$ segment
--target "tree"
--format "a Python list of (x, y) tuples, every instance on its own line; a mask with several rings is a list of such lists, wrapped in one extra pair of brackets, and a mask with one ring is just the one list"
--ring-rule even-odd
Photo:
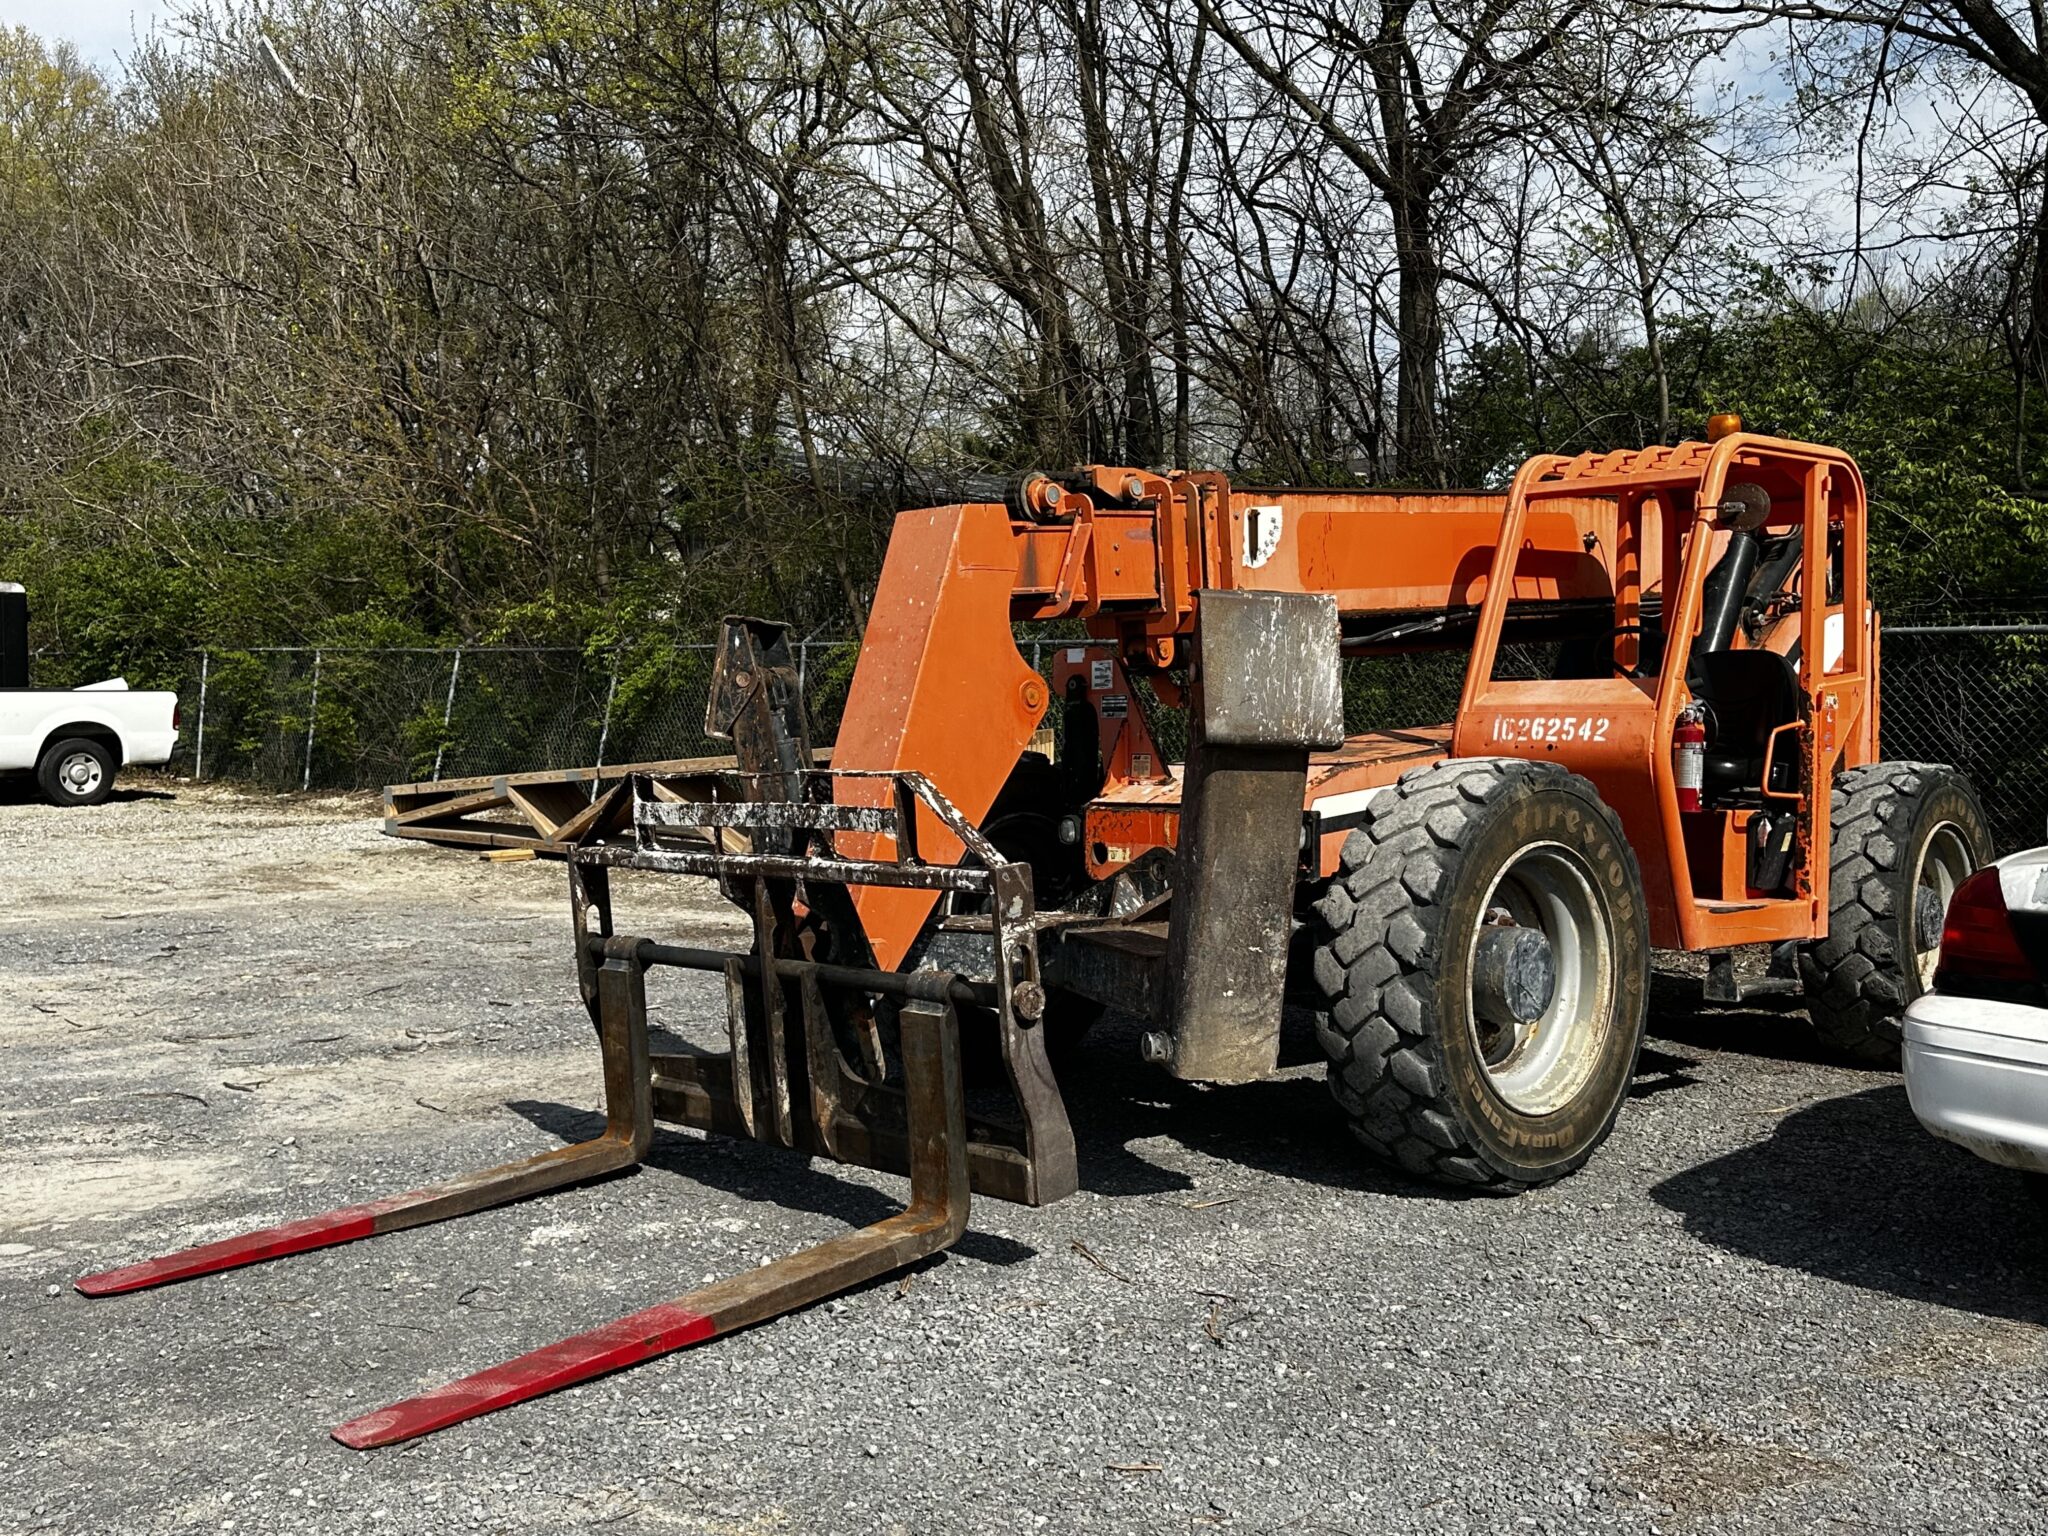
[[(1866, 259), (1866, 156), (1882, 112), (1900, 91), (1922, 93), (1944, 119), (1935, 146), (1922, 142), (1901, 158), (1905, 172), (1893, 190), (1894, 244), (1990, 237), (2008, 244), (2010, 274), (1997, 310), (2020, 388), (2048, 388), (2048, 178), (2043, 175), (2043, 130), (2048, 128), (2048, 12), (1982, 0), (1905, 0), (1881, 7), (1856, 0), (1736, 0), (1701, 9), (1752, 24), (1768, 21), (1788, 24), (1793, 49), (1790, 63), (1831, 125), (1843, 114), (1854, 120), (1856, 223), (1847, 288), (1853, 293)], [(1942, 194), (1958, 182), (1971, 191), (1978, 216), (1955, 217), (1955, 200)], [(2027, 457), (2023, 411), (2013, 443), (2013, 470), (2022, 473)]]
[(1335, 6), (1292, 3), (1260, 7), (1241, 29), (1224, 15), (1221, 0), (1196, 0), (1205, 21), (1262, 82), (1318, 128), (1383, 199), (1391, 222), (1398, 286), (1395, 474), (1442, 484), (1447, 468), (1437, 402), (1444, 349), (1445, 204), (1459, 178), (1528, 126), (1526, 96), (1561, 35), (1579, 19), (1581, 0), (1556, 0), (1544, 6), (1489, 0), (1453, 11), (1392, 0)]

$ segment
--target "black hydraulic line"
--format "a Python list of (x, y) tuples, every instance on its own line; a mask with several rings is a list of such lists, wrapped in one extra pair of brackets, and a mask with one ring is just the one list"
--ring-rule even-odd
[(1694, 647), (1694, 655), (1714, 653), (1728, 649), (1735, 633), (1749, 584), (1761, 551), (1760, 543), (1753, 531), (1741, 530), (1734, 533), (1725, 552), (1707, 576), (1703, 589), (1703, 615), (1701, 629)]
[[(998, 1000), (993, 983), (976, 982), (934, 971), (896, 972), (780, 958), (775, 963), (778, 973), (796, 980), (808, 972), (820, 982), (907, 1000), (995, 1007)], [(757, 955), (665, 944), (643, 938), (634, 944), (634, 954), (640, 963), (723, 973), (731, 960), (739, 960), (744, 973), (758, 978), (761, 966)], [(616, 941), (592, 934), (585, 945), (600, 960)]]
[(1775, 538), (1770, 554), (1761, 559), (1749, 584), (1748, 602), (1750, 606), (1757, 607), (1777, 596), (1785, 587), (1792, 571), (1800, 562), (1803, 551), (1803, 537), (1795, 532)]
[(1453, 615), (1445, 611), (1422, 618), (1407, 620), (1361, 637), (1347, 637), (1343, 643), (1360, 647), (1395, 642), (1445, 629)]

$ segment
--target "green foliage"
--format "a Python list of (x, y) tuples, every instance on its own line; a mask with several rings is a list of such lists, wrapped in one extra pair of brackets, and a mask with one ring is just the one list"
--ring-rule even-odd
[(403, 585), (392, 578), (398, 555), (388, 529), (371, 515), (283, 523), (231, 514), (184, 518), (139, 507), (122, 537), (60, 506), (0, 520), (0, 575), (29, 587), (34, 648), (60, 657), (67, 679), (125, 672), (137, 686), (167, 686), (183, 674), (191, 652), (200, 647), (318, 644), (358, 646), (420, 644), (432, 637), (407, 616)]
[(69, 176), (77, 161), (110, 125), (109, 96), (104, 83), (83, 65), (68, 45), (47, 46), (24, 28), (0, 28), (0, 214), (18, 217), (61, 209), (69, 191)]
[(2018, 420), (2010, 376), (1982, 344), (1955, 330), (1880, 333), (1794, 311), (1774, 317), (1725, 342), (1702, 390), (1709, 408), (1737, 410), (1752, 429), (1835, 444), (1854, 455), (1863, 471), (1870, 499), (1872, 589), (1889, 607), (1949, 610), (1996, 598), (2032, 604), (2048, 586), (2048, 502), (2028, 488), (2048, 474), (2048, 423)]
[[(1717, 325), (1703, 318), (1673, 323), (1665, 341), (1680, 432), (1697, 438), (1710, 412), (1737, 411), (1749, 430), (1838, 445), (1857, 459), (1870, 493), (1872, 590), (1889, 609), (1945, 611), (2000, 601), (2031, 608), (2048, 588), (2048, 499), (2031, 488), (2048, 482), (2048, 423), (2038, 405), (2020, 409), (2009, 370), (1959, 320), (1924, 314), (1911, 325), (1884, 323), (1874, 305), (1839, 314), (1800, 306), (1773, 287), (1751, 312)], [(1505, 345), (1480, 354), (1456, 381), (1449, 400), (1467, 476), (1498, 482), (1531, 453), (1597, 450), (1637, 445), (1652, 438), (1654, 379), (1642, 346), (1602, 349), (1589, 344), (1576, 353), (1571, 371), (1548, 367)]]

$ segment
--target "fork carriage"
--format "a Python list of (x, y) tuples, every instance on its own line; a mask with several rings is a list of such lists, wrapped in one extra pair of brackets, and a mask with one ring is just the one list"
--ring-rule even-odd
[[(651, 1103), (655, 1119), (899, 1173), (910, 1172), (918, 1119), (888, 1049), (906, 1007), (937, 1010), (947, 1034), (958, 1037), (963, 1014), (992, 1024), (1017, 1117), (1012, 1124), (964, 1113), (969, 1187), (978, 1193), (1035, 1206), (1062, 1198), (1076, 1189), (1075, 1144), (1039, 1027), (1045, 1007), (1030, 868), (1002, 857), (920, 774), (803, 770), (795, 801), (751, 799), (770, 775), (735, 773), (720, 776), (721, 799), (667, 801), (650, 775), (632, 783), (634, 844), (577, 849), (569, 862), (580, 987), (603, 1039), (612, 1037), (609, 1015), (621, 1006), (644, 1012), (644, 972), (653, 965), (712, 972), (724, 977), (728, 1049), (650, 1055)], [(932, 890), (969, 901), (982, 910), (947, 921), (959, 969), (884, 970), (805, 954), (823, 944), (815, 913), (846, 909), (848, 891), (865, 885)], [(753, 921), (754, 945), (745, 955), (614, 935), (609, 873), (620, 868), (711, 877)], [(959, 840), (965, 856), (951, 864), (926, 863), (919, 855), (915, 823), (919, 805)], [(845, 857), (832, 844), (835, 835), (887, 838), (895, 853), (887, 859)], [(720, 844), (728, 834), (789, 846), (776, 853), (730, 852)], [(633, 971), (625, 996), (603, 983), (612, 964)]]

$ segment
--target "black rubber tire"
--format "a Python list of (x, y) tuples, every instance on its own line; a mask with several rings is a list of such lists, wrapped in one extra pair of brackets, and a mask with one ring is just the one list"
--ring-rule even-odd
[(1035, 905), (1042, 911), (1062, 906), (1076, 890), (1089, 883), (1081, 847), (1060, 842), (1059, 823), (1070, 808), (1062, 798), (1065, 783), (1055, 765), (1036, 752), (1023, 755), (982, 821), (980, 830), (1006, 858), (1031, 865)]
[(2048, 1218), (2048, 1173), (2030, 1170), (2023, 1170), (2021, 1175), (2026, 1189), (2036, 1208), (2044, 1218)]
[(1958, 827), (1979, 868), (1991, 858), (1992, 844), (1981, 805), (1970, 781), (1950, 767), (1909, 762), (1885, 762), (1849, 769), (1838, 776), (1831, 794), (1830, 912), (1827, 936), (1801, 946), (1800, 973), (1812, 1027), (1827, 1049), (1865, 1065), (1897, 1065), (1904, 1010), (1923, 991), (1913, 963), (1913, 891), (1923, 852), (1933, 830), (1946, 823)]
[[(85, 738), (65, 738), (53, 743), (45, 751), (37, 766), (37, 779), (43, 793), (52, 804), (62, 807), (80, 807), (97, 805), (105, 801), (112, 792), (119, 765), (114, 753), (102, 742)], [(99, 763), (99, 779), (92, 789), (84, 793), (76, 793), (60, 774), (65, 762), (82, 753), (90, 755)]]
[[(1318, 1036), (1330, 1061), (1329, 1084), (1356, 1137), (1370, 1152), (1412, 1174), (1468, 1187), (1510, 1192), (1547, 1184), (1578, 1169), (1608, 1135), (1628, 1090), (1643, 1032), (1649, 973), (1646, 909), (1638, 865), (1618, 820), (1591, 783), (1556, 764), (1498, 759), (1454, 759), (1408, 773), (1378, 799), (1342, 849), (1342, 866), (1315, 907), (1325, 937), (1315, 954)], [(1603, 1031), (1585, 1082), (1559, 1108), (1532, 1116), (1507, 1103), (1490, 1082), (1471, 1014), (1470, 947), (1452, 936), (1471, 934), (1498, 876), (1525, 850), (1543, 843), (1561, 844), (1582, 862), (1610, 933), (1611, 973)]]

